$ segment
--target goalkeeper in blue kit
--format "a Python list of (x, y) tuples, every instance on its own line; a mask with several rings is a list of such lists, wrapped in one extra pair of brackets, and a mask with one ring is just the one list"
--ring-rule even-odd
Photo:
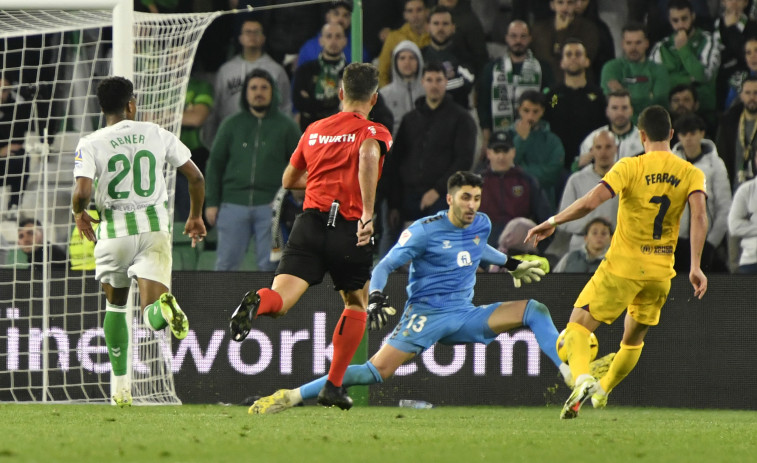
[[(540, 280), (544, 273), (538, 262), (515, 260), (486, 244), (492, 224), (485, 214), (478, 212), (481, 200), (482, 178), (470, 172), (457, 172), (448, 179), (447, 203), (450, 209), (416, 221), (402, 233), (397, 243), (375, 268), (371, 279), (368, 312), (368, 329), (377, 330), (387, 324), (387, 317), (395, 313), (382, 291), (391, 272), (411, 261), (407, 290), (408, 298), (403, 315), (389, 339), (367, 363), (349, 366), (343, 379), (343, 387), (381, 383), (392, 375), (400, 366), (436, 343), (451, 345), (477, 342), (488, 345), (501, 333), (525, 326), (532, 330), (540, 347), (555, 364), (571, 387), (570, 368), (559, 359), (556, 349), (557, 331), (546, 306), (534, 300), (499, 302), (477, 307), (472, 304), (477, 269), (481, 261), (506, 267), (514, 279), (515, 286)], [(300, 403), (304, 400), (316, 398), (326, 380), (325, 376), (295, 389), (282, 389), (258, 400), (248, 409), (251, 414), (277, 413)]]

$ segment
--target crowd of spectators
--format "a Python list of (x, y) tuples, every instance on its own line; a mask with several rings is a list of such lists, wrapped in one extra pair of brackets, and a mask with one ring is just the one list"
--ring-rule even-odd
[[(704, 170), (707, 177), (709, 230), (703, 261), (704, 270), (757, 273), (757, 219), (754, 214), (757, 134), (757, 1), (749, 0), (606, 0), (364, 0), (363, 61), (374, 61), (380, 72), (380, 99), (371, 117), (391, 129), (394, 139), (378, 189), (377, 230), (383, 234), (378, 258), (388, 250), (402, 229), (412, 221), (446, 208), (444, 181), (455, 170), (475, 170), (485, 177), (481, 210), (493, 219), (492, 245), (501, 244), (508, 223), (517, 218), (540, 222), (592, 188), (619, 158), (643, 154), (635, 119), (650, 104), (668, 108), (676, 131), (670, 150)], [(339, 111), (338, 89), (341, 71), (351, 60), (351, 1), (334, 2), (221, 16), (206, 30), (199, 47), (187, 97), (182, 135), (209, 181), (207, 222), (223, 231), (216, 269), (235, 270), (252, 234), (256, 236), (257, 268), (272, 269), (267, 242), (282, 232), (263, 233), (278, 211), (270, 209), (287, 159), (301, 132), (312, 122)], [(616, 224), (617, 198), (570, 227), (561, 227), (554, 239), (531, 252), (548, 260), (556, 271), (591, 272), (601, 260)], [(140, 1), (134, 3), (142, 11), (205, 11), (272, 5), (272, 0)], [(18, 162), (18, 137), (3, 129), (4, 114), (0, 110), (0, 166), (15, 175), (2, 177), (15, 191), (23, 189), (25, 165)], [(262, 80), (271, 87), (269, 97), (257, 96), (249, 83)], [(681, 222), (679, 249), (687, 249), (688, 214)], [(689, 257), (685, 251), (676, 253), (676, 270), (685, 271)], [(15, 97), (4, 91), (3, 104)], [(177, 215), (183, 209), (177, 196)]]

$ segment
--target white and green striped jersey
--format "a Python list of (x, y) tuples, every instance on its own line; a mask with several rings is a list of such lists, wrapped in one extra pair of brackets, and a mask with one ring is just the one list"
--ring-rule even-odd
[(163, 170), (165, 161), (177, 168), (190, 160), (190, 151), (175, 135), (153, 123), (124, 120), (113, 125), (98, 130), (80, 140), (75, 155), (74, 177), (85, 177), (96, 180), (95, 202), (102, 221), (97, 231), (97, 239), (114, 238), (154, 231), (170, 231), (170, 222), (167, 207), (167, 190)]

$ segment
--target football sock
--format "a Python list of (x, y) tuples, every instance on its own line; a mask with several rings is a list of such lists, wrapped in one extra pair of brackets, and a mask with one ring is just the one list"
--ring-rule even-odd
[(156, 331), (164, 329), (167, 325), (167, 323), (164, 318), (162, 314), (160, 298), (151, 304), (147, 305), (144, 310), (145, 318), (147, 323), (152, 330)]
[[(369, 385), (384, 382), (376, 368), (370, 361), (360, 365), (349, 365), (345, 372), (342, 384), (345, 388), (355, 385)], [(299, 392), (302, 399), (312, 399), (316, 398), (321, 390), (324, 386), (328, 377), (324, 376), (315, 380), (300, 387)]]
[(581, 375), (589, 375), (590, 351), (590, 344), (589, 337), (591, 333), (586, 327), (577, 323), (571, 322), (567, 324), (564, 344), (568, 359), (568, 363), (576, 385), (580, 385)]
[(523, 317), (523, 324), (533, 332), (541, 349), (553, 362), (559, 368), (562, 362), (557, 353), (556, 344), (558, 333), (553, 322), (548, 308), (543, 304), (532, 299), (528, 301)]
[(610, 393), (613, 389), (618, 384), (631, 372), (637, 363), (641, 353), (644, 343), (637, 346), (630, 346), (620, 342), (620, 349), (615, 356), (606, 375), (600, 380), (600, 384), (606, 393)]
[(129, 335), (126, 320), (126, 306), (118, 306), (110, 303), (106, 303), (106, 311), (103, 326), (106, 344), (110, 361), (114, 375), (118, 376), (122, 376), (126, 374), (128, 361)]
[(283, 301), (279, 293), (269, 288), (263, 288), (257, 291), (257, 293), (261, 298), (257, 313), (258, 316), (266, 314), (279, 312), (283, 306)]
[(328, 380), (335, 386), (340, 387), (342, 384), (344, 374), (352, 359), (362, 339), (365, 329), (367, 314), (368, 313), (345, 308), (332, 336), (333, 350), (333, 356), (328, 376)]

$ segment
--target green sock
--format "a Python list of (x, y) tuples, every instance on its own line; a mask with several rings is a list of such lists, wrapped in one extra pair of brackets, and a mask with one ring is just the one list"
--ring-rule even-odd
[(129, 337), (128, 328), (126, 321), (126, 306), (118, 306), (106, 303), (106, 313), (103, 326), (109, 357), (113, 372), (117, 376), (121, 376), (126, 374), (128, 361)]
[(163, 317), (161, 309), (160, 298), (151, 304), (150, 304), (145, 307), (144, 312), (146, 315), (145, 320), (151, 329), (156, 331), (161, 330), (167, 326), (167, 323)]

